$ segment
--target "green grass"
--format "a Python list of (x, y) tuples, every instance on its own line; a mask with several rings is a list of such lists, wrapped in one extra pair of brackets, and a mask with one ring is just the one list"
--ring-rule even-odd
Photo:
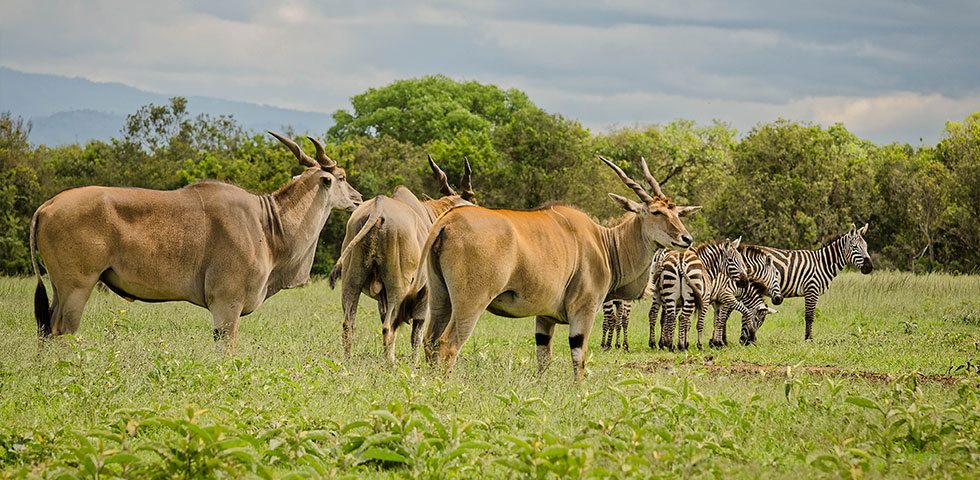
[[(553, 365), (537, 376), (532, 321), (483, 316), (450, 378), (427, 366), (408, 366), (408, 330), (399, 332), (399, 366), (388, 366), (381, 358), (380, 324), (374, 303), (362, 296), (352, 361), (342, 359), (339, 295), (319, 280), (302, 289), (280, 292), (241, 323), (238, 352), (231, 358), (215, 352), (208, 311), (189, 305), (128, 303), (112, 294), (94, 292), (77, 337), (59, 338), (39, 348), (32, 315), (33, 279), (0, 278), (0, 468), (10, 477), (265, 478), (337, 476), (366, 477), (702, 477), (709, 476), (762, 477), (974, 477), (980, 466), (980, 392), (976, 369), (980, 359), (980, 278), (876, 272), (870, 276), (843, 273), (819, 302), (813, 342), (803, 342), (802, 299), (788, 299), (759, 331), (759, 346), (678, 353), (652, 351), (646, 346), (648, 301), (634, 304), (629, 352), (599, 350), (599, 325), (591, 334), (587, 378), (581, 385), (573, 383), (565, 327), (558, 327)], [(722, 365), (774, 365), (760, 372), (728, 371)], [(806, 372), (808, 365), (839, 367), (826, 375)], [(729, 340), (738, 339), (737, 319), (729, 323)], [(636, 361), (647, 368), (625, 367)]]

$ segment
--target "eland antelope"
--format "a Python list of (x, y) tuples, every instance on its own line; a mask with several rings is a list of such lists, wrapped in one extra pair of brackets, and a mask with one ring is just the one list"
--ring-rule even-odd
[[(98, 280), (123, 298), (151, 302), (183, 300), (208, 309), (212, 313), (214, 339), (227, 339), (226, 351), (234, 352), (240, 317), (253, 311), (278, 290), (300, 286), (308, 281), (320, 232), (332, 208), (352, 208), (361, 202), (361, 195), (346, 182), (346, 172), (327, 156), (321, 143), (310, 137), (316, 149), (316, 159), (310, 157), (293, 141), (275, 133), (268, 132), (284, 143), (307, 169), (270, 195), (256, 195), (230, 184), (206, 180), (172, 191), (92, 186), (71, 189), (54, 196), (39, 207), (31, 220), (30, 251), (37, 284), (35, 295), (35, 316), (40, 337), (76, 333), (90, 293)], [(47, 269), (54, 292), (51, 307), (39, 269), (38, 253)]]
[[(359, 297), (362, 292), (378, 302), (378, 308), (382, 323), (382, 336), (385, 354), (390, 361), (394, 361), (394, 345), (398, 323), (394, 322), (397, 308), (408, 291), (430, 228), (440, 216), (457, 206), (476, 204), (476, 197), (471, 185), (472, 172), (468, 159), (464, 159), (464, 172), (460, 186), (462, 194), (458, 194), (450, 186), (446, 175), (429, 155), (428, 162), (441, 187), (442, 198), (421, 201), (405, 186), (397, 186), (390, 197), (381, 195), (366, 201), (353, 212), (348, 222), (341, 255), (329, 278), (330, 287), (334, 288), (338, 275), (341, 280), (344, 318), (343, 327), (343, 342), (346, 357), (351, 356), (355, 318)], [(412, 319), (412, 335), (413, 357), (417, 354), (424, 318), (417, 316)]]
[(429, 320), (423, 344), (428, 361), (442, 360), (447, 372), (451, 371), (461, 347), (470, 336), (481, 313), (485, 310), (500, 316), (515, 318), (534, 316), (538, 366), (541, 371), (550, 363), (554, 330), (557, 323), (569, 324), (569, 342), (575, 380), (582, 380), (589, 336), (600, 304), (611, 299), (638, 299), (646, 289), (650, 278), (651, 260), (659, 244), (686, 247), (694, 241), (681, 221), (682, 217), (699, 210), (701, 206), (679, 206), (664, 195), (657, 182), (650, 175), (648, 180), (654, 187), (652, 196), (611, 161), (599, 156), (635, 192), (641, 203), (610, 193), (613, 200), (633, 215), (613, 228), (602, 227), (583, 211), (564, 205), (547, 205), (531, 211), (494, 210), (473, 206), (459, 207), (447, 213), (433, 225), (423, 249), (423, 258), (415, 275), (412, 290), (399, 309), (399, 319), (406, 319), (423, 301), (427, 304)]

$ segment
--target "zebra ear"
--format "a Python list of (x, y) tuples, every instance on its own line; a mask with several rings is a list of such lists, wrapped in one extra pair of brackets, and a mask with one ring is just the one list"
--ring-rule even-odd
[(850, 223), (850, 228), (849, 232), (852, 233), (854, 233), (856, 230), (856, 226), (853, 222), (851, 225)]
[(769, 314), (774, 314), (779, 313), (778, 310), (774, 309), (770, 307), (767, 307), (767, 310)]
[(732, 246), (732, 248), (736, 249), (739, 247), (741, 239), (741, 236), (731, 242)]
[(864, 226), (859, 229), (858, 229), (857, 233), (863, 236), (867, 230), (868, 226), (867, 222)]

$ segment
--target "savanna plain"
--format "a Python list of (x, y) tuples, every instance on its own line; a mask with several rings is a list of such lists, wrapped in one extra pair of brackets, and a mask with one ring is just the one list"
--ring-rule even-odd
[(565, 326), (556, 330), (554, 360), (543, 374), (536, 373), (533, 321), (483, 315), (450, 377), (436, 368), (411, 362), (407, 327), (399, 331), (396, 366), (381, 358), (380, 324), (374, 302), (362, 296), (352, 359), (342, 356), (340, 295), (321, 280), (275, 295), (241, 324), (235, 355), (216, 352), (208, 311), (185, 303), (129, 303), (111, 293), (93, 292), (78, 334), (38, 343), (33, 315), (34, 278), (0, 278), (0, 464), (4, 478), (294, 478), (322, 477), (393, 478), (818, 477), (933, 477), (976, 478), (980, 464), (980, 276), (916, 275), (884, 271), (865, 276), (852, 272), (841, 274), (819, 301), (813, 341), (803, 341), (803, 299), (787, 299), (760, 329), (758, 346), (738, 346), (738, 319), (729, 320), (729, 348), (682, 352), (651, 350), (647, 345), (649, 300), (634, 303), (629, 336), (631, 351), (600, 350), (600, 316), (590, 338), (586, 380), (573, 382)]

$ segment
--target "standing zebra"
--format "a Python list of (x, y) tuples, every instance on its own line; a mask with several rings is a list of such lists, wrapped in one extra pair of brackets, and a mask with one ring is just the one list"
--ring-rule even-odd
[(612, 300), (603, 303), (603, 313), (602, 336), (601, 347), (605, 350), (609, 350), (613, 345), (613, 337), (615, 334), (615, 347), (620, 349), (620, 334), (622, 337), (622, 346), (625, 351), (629, 351), (629, 346), (627, 336), (629, 317), (632, 302), (628, 300)]
[(727, 346), (727, 320), (732, 311), (738, 311), (743, 315), (742, 329), (746, 334), (742, 336), (746, 338), (749, 330), (754, 338), (754, 324), (759, 323), (755, 317), (769, 310), (760, 297), (764, 294), (768, 294), (776, 306), (782, 303), (780, 275), (775, 265), (773, 257), (758, 247), (743, 245), (738, 248), (745, 263), (749, 281), (749, 285), (739, 286), (730, 279), (725, 279), (724, 292), (714, 306), (714, 333), (708, 344), (713, 347)]
[[(603, 303), (602, 340), (601, 345), (603, 349), (608, 350), (613, 346), (613, 336), (616, 335), (615, 347), (620, 349), (619, 335), (621, 334), (623, 338), (622, 344), (624, 349), (628, 351), (629, 347), (627, 337), (629, 319), (629, 315), (631, 310), (632, 301), (628, 300), (613, 300)], [(665, 248), (654, 253), (651, 272), (655, 271), (658, 267), (659, 263), (665, 258), (670, 250)], [(652, 288), (648, 288), (644, 295), (645, 296), (649, 294)], [(654, 339), (651, 339), (651, 349), (654, 345)], [(651, 325), (651, 332), (655, 326)]]
[(826, 291), (831, 282), (841, 269), (848, 264), (858, 267), (863, 274), (868, 274), (874, 269), (867, 251), (867, 245), (863, 235), (868, 227), (867, 223), (859, 229), (851, 223), (850, 230), (817, 250), (784, 250), (767, 247), (757, 247), (774, 258), (774, 262), (780, 274), (781, 285), (784, 298), (801, 296), (805, 298), (805, 340), (812, 340), (812, 328), (817, 300), (822, 293)]
[[(658, 310), (661, 304), (664, 309), (659, 347), (670, 350), (674, 349), (673, 336), (677, 307), (680, 307), (680, 325), (689, 327), (690, 315), (696, 310), (700, 311), (704, 308), (703, 298), (706, 288), (711, 288), (705, 283), (709, 282), (704, 266), (698, 257), (690, 249), (682, 252), (671, 251), (658, 266), (654, 276), (654, 296), (651, 311)], [(678, 334), (677, 349), (687, 348), (686, 336), (688, 328), (681, 328)]]
[[(690, 326), (690, 314), (696, 309), (698, 313), (698, 348), (702, 348), (703, 322), (706, 304), (718, 301), (722, 296), (729, 295), (724, 277), (731, 277), (740, 288), (748, 283), (745, 266), (738, 248), (740, 239), (718, 243), (705, 243), (683, 253), (670, 252), (652, 276), (654, 284), (654, 298), (650, 314), (652, 320), (656, 318), (656, 313), (662, 304), (664, 308), (664, 314), (659, 345), (663, 348), (673, 349), (673, 333), (676, 307), (681, 306), (677, 348), (684, 349), (688, 348), (687, 336)], [(736, 301), (733, 296), (731, 301)]]

